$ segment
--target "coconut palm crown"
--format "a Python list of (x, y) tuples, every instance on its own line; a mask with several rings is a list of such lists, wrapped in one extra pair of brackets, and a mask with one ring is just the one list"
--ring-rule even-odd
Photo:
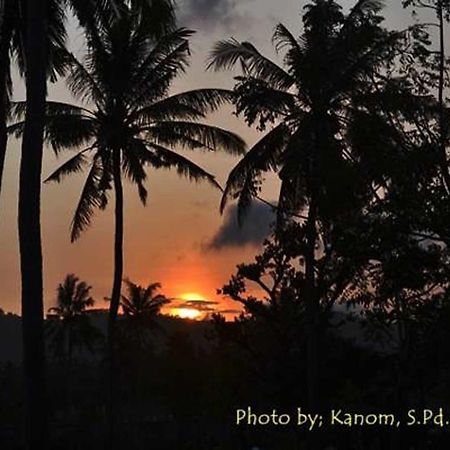
[(120, 304), (124, 315), (122, 322), (122, 338), (135, 349), (146, 349), (149, 342), (152, 332), (161, 331), (161, 327), (156, 320), (163, 306), (171, 302), (163, 295), (156, 292), (162, 287), (159, 283), (153, 283), (146, 286), (141, 286), (125, 278), (125, 286), (127, 291), (127, 295), (122, 295)]
[[(136, 185), (141, 200), (145, 204), (148, 193), (144, 185), (147, 177), (145, 167), (175, 168), (179, 174), (194, 180), (206, 180), (217, 187), (214, 177), (189, 160), (174, 151), (175, 147), (213, 150), (222, 149), (233, 154), (243, 153), (245, 145), (240, 137), (226, 130), (198, 122), (207, 114), (233, 98), (233, 92), (217, 89), (201, 89), (169, 96), (169, 90), (174, 79), (186, 69), (190, 56), (188, 39), (194, 32), (182, 28), (169, 33), (157, 41), (149, 37), (142, 23), (134, 24), (130, 14), (121, 16), (110, 28), (100, 26), (95, 36), (91, 31), (89, 47), (85, 58), (81, 62), (73, 54), (68, 54), (70, 69), (67, 85), (75, 97), (85, 102), (85, 107), (62, 103), (48, 102), (47, 108), (46, 139), (58, 155), (61, 150), (73, 148), (81, 149), (45, 180), (60, 182), (67, 175), (90, 168), (71, 227), (71, 238), (74, 242), (90, 224), (95, 208), (105, 208), (108, 202), (108, 193), (113, 187), (114, 170), (120, 170), (120, 174)], [(13, 105), (13, 117), (19, 119), (23, 116), (25, 104), (20, 102)], [(9, 127), (10, 132), (20, 135), (23, 131), (23, 121)]]
[(84, 348), (90, 351), (94, 350), (95, 345), (101, 341), (102, 335), (91, 323), (86, 313), (87, 309), (94, 306), (94, 301), (90, 294), (91, 287), (85, 282), (81, 280), (73, 274), (69, 274), (57, 288), (56, 306), (49, 309), (51, 319), (47, 323), (47, 332), (50, 339), (50, 349), (57, 358), (66, 358), (70, 361), (75, 350), (80, 350)]
[(334, 0), (315, 0), (305, 7), (303, 32), (298, 38), (281, 23), (276, 27), (273, 39), (277, 51), (284, 55), (283, 64), (279, 64), (264, 56), (249, 42), (239, 42), (233, 39), (218, 42), (212, 53), (210, 66), (216, 70), (230, 69), (239, 63), (243, 75), (236, 77), (236, 112), (244, 117), (249, 125), (257, 124), (261, 130), (270, 129), (248, 152), (232, 171), (228, 180), (222, 203), (222, 210), (229, 199), (237, 199), (241, 216), (259, 191), (263, 173), (273, 171), (279, 174), (281, 182), (279, 210), (295, 213), (312, 203), (319, 206), (321, 217), (328, 217), (357, 202), (356, 194), (364, 184), (358, 180), (355, 161), (345, 139), (346, 131), (353, 118), (352, 111), (361, 95), (371, 84), (371, 77), (385, 66), (389, 52), (399, 39), (399, 33), (387, 32), (379, 23), (383, 20), (378, 14), (383, 3), (376, 0), (360, 0), (346, 16)]
[(125, 281), (128, 293), (128, 296), (122, 295), (121, 304), (124, 315), (131, 318), (140, 319), (151, 319), (160, 313), (161, 307), (170, 302), (171, 301), (161, 294), (156, 294), (156, 291), (161, 288), (160, 283), (152, 283), (145, 287), (134, 283), (127, 279)]
[(278, 203), (277, 233), (281, 235), (288, 230), (287, 221), (301, 214), (300, 244), (296, 250), (300, 254), (304, 275), (301, 298), (305, 303), (305, 317), (307, 340), (307, 363), (308, 407), (315, 409), (320, 402), (319, 373), (321, 351), (319, 336), (324, 299), (321, 287), (321, 277), (328, 262), (327, 257), (321, 257), (317, 247), (328, 248), (333, 237), (330, 231), (347, 218), (358, 217), (372, 197), (372, 180), (366, 179), (348, 136), (356, 111), (363, 108), (362, 100), (373, 86), (372, 78), (384, 69), (397, 49), (399, 35), (385, 30), (380, 24), (383, 19), (378, 15), (383, 3), (377, 0), (359, 0), (347, 15), (334, 0), (314, 0), (305, 7), (302, 33), (297, 38), (282, 23), (276, 27), (273, 39), (277, 50), (284, 53), (284, 64), (280, 65), (261, 54), (251, 43), (230, 39), (217, 43), (212, 53), (210, 66), (217, 70), (230, 69), (239, 64), (243, 71), (234, 88), (236, 112), (250, 125), (257, 124), (261, 130), (270, 129), (246, 154), (230, 173), (222, 200), (222, 211), (230, 199), (238, 199), (238, 218), (242, 220), (253, 198), (259, 195), (264, 172), (276, 172), (281, 182)]

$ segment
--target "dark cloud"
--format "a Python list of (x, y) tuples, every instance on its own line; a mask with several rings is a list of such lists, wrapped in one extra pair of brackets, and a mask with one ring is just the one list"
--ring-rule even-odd
[(184, 305), (192, 307), (203, 306), (211, 306), (219, 304), (220, 303), (216, 301), (204, 300), (186, 300), (184, 303)]
[(175, 299), (171, 299), (171, 308), (177, 309), (181, 308), (185, 308), (194, 309), (206, 313), (211, 313), (216, 312), (217, 308), (216, 308), (220, 303), (216, 301), (206, 300), (193, 300)]
[(237, 7), (238, 3), (237, 0), (187, 0), (179, 3), (179, 7), (180, 23), (195, 29), (209, 31), (220, 27), (229, 29), (241, 21), (242, 17), (239, 13)]
[(214, 301), (196, 300), (189, 300), (191, 301), (186, 301), (183, 306), (186, 307), (195, 309), (202, 312), (206, 312), (210, 313), (212, 312), (216, 312), (216, 307), (219, 303)]
[(265, 238), (267, 238), (270, 232), (270, 227), (275, 218), (274, 211), (268, 206), (262, 203), (254, 203), (250, 209), (241, 227), (239, 226), (237, 216), (237, 206), (234, 205), (227, 210), (224, 220), (224, 222), (212, 240), (207, 246), (208, 249), (219, 250), (226, 248), (240, 247), (248, 245), (256, 246), (261, 245)]

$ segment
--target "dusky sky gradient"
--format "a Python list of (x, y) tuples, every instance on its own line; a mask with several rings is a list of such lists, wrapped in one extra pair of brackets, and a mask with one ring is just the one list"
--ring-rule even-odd
[[(179, 178), (175, 172), (161, 171), (149, 171), (148, 183), (149, 199), (147, 207), (143, 207), (134, 188), (127, 185), (125, 193), (125, 235), (124, 250), (125, 258), (124, 275), (137, 283), (161, 282), (161, 292), (170, 297), (179, 298), (188, 293), (195, 293), (201, 298), (219, 302), (216, 306), (217, 311), (235, 310), (237, 306), (234, 302), (216, 296), (216, 290), (228, 281), (238, 263), (252, 260), (257, 253), (270, 218), (270, 209), (257, 204), (249, 218), (248, 226), (241, 231), (236, 225), (233, 206), (222, 217), (219, 212), (220, 193), (205, 183), (196, 184)], [(275, 54), (271, 42), (272, 32), (277, 23), (282, 22), (297, 36), (301, 30), (301, 16), (305, 0), (178, 0), (179, 24), (198, 31), (191, 40), (192, 59), (190, 69), (174, 85), (174, 92), (203, 87), (233, 87), (233, 72), (205, 72), (208, 55), (216, 41), (231, 37), (241, 41), (251, 41), (260, 51), (281, 62), (281, 56)], [(93, 294), (98, 307), (105, 307), (104, 298), (110, 295), (113, 270), (113, 198), (105, 212), (97, 212), (91, 227), (75, 244), (70, 243), (69, 228), (80, 193), (84, 176), (71, 176), (60, 184), (44, 185), (42, 192), (42, 230), (44, 255), (45, 309), (54, 304), (56, 286), (69, 273), (74, 273), (93, 286)], [(8, 150), (3, 191), (0, 200), (0, 307), (7, 311), (20, 313), (20, 283), (17, 230), (17, 202), (20, 143), (12, 138)], [(182, 152), (215, 175), (222, 185), (237, 159), (223, 153), (218, 148), (215, 153), (202, 151)], [(256, 140), (259, 134), (232, 115), (231, 107), (225, 109), (209, 118), (209, 122), (239, 133), (250, 147)], [(410, 13), (402, 10), (400, 0), (387, 0), (385, 14), (388, 26), (402, 27), (410, 22)], [(68, 151), (56, 159), (51, 150), (47, 148), (43, 171), (43, 179), (71, 155)], [(82, 45), (82, 30), (78, 29), (74, 21), (69, 21), (70, 45), (74, 52), (80, 52)], [(62, 81), (49, 86), (49, 98), (64, 101), (72, 101)], [(268, 200), (277, 199), (277, 185), (275, 177), (267, 176), (262, 196)], [(15, 100), (24, 99), (23, 84), (16, 79)], [(356, 3), (347, 0), (340, 2), (344, 7)]]

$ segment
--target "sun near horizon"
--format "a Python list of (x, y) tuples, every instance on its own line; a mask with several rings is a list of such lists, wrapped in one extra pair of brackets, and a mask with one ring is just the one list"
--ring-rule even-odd
[[(199, 320), (204, 317), (204, 313), (198, 309), (192, 306), (188, 306), (178, 305), (180, 306), (170, 308), (168, 312), (170, 315), (184, 319), (195, 320)], [(206, 301), (206, 298), (200, 294), (196, 292), (186, 292), (179, 295), (178, 299), (184, 301), (189, 302), (196, 301), (200, 302), (202, 301)]]

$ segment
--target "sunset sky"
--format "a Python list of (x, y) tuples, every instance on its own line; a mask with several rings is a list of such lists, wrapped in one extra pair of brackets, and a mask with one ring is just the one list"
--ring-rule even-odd
[[(138, 283), (161, 282), (164, 295), (180, 299), (172, 307), (183, 306), (184, 302), (197, 299), (209, 300), (211, 304), (203, 304), (218, 311), (235, 310), (237, 306), (234, 302), (216, 296), (216, 289), (223, 285), (234, 271), (236, 264), (253, 259), (268, 228), (271, 212), (266, 206), (256, 205), (249, 217), (248, 225), (242, 230), (237, 227), (234, 208), (230, 207), (222, 217), (219, 213), (220, 193), (205, 184), (194, 184), (168, 171), (151, 171), (148, 179), (149, 201), (146, 209), (141, 205), (134, 187), (127, 186), (125, 212), (125, 276)], [(193, 56), (190, 70), (174, 86), (174, 92), (202, 87), (231, 87), (233, 74), (229, 72), (219, 73), (205, 72), (206, 61), (211, 48), (217, 40), (233, 37), (239, 40), (249, 40), (270, 57), (277, 58), (271, 45), (271, 35), (276, 24), (281, 21), (296, 34), (300, 33), (302, 8), (307, 2), (303, 0), (179, 0), (179, 23), (198, 31), (191, 41)], [(107, 211), (97, 213), (90, 229), (74, 244), (70, 244), (69, 228), (84, 176), (68, 177), (61, 185), (44, 185), (42, 201), (42, 230), (44, 250), (45, 297), (46, 309), (54, 304), (56, 286), (67, 273), (74, 273), (93, 286), (93, 294), (99, 308), (104, 306), (103, 298), (110, 295), (113, 268), (112, 263), (113, 201), (109, 205)], [(8, 150), (4, 186), (0, 202), (0, 307), (8, 311), (20, 313), (20, 287), (16, 222), (19, 160), (19, 142), (12, 140)], [(222, 185), (237, 159), (221, 153), (218, 148), (216, 153), (198, 151), (184, 153), (216, 176)], [(208, 119), (213, 123), (239, 133), (250, 146), (258, 137), (256, 131), (248, 129), (244, 123), (233, 116), (229, 108)], [(386, 14), (389, 23), (400, 26), (408, 20), (408, 14), (401, 11), (399, 0), (388, 0)], [(59, 163), (48, 149), (46, 153), (43, 177), (47, 175), (70, 155), (61, 155)], [(50, 99), (71, 101), (62, 82), (49, 88)], [(268, 177), (263, 194), (267, 200), (277, 199), (276, 179)], [(71, 46), (76, 52), (82, 44), (81, 31), (71, 22)], [(20, 83), (16, 83), (15, 99), (24, 99), (24, 90)], [(341, 2), (348, 5), (354, 2)]]

